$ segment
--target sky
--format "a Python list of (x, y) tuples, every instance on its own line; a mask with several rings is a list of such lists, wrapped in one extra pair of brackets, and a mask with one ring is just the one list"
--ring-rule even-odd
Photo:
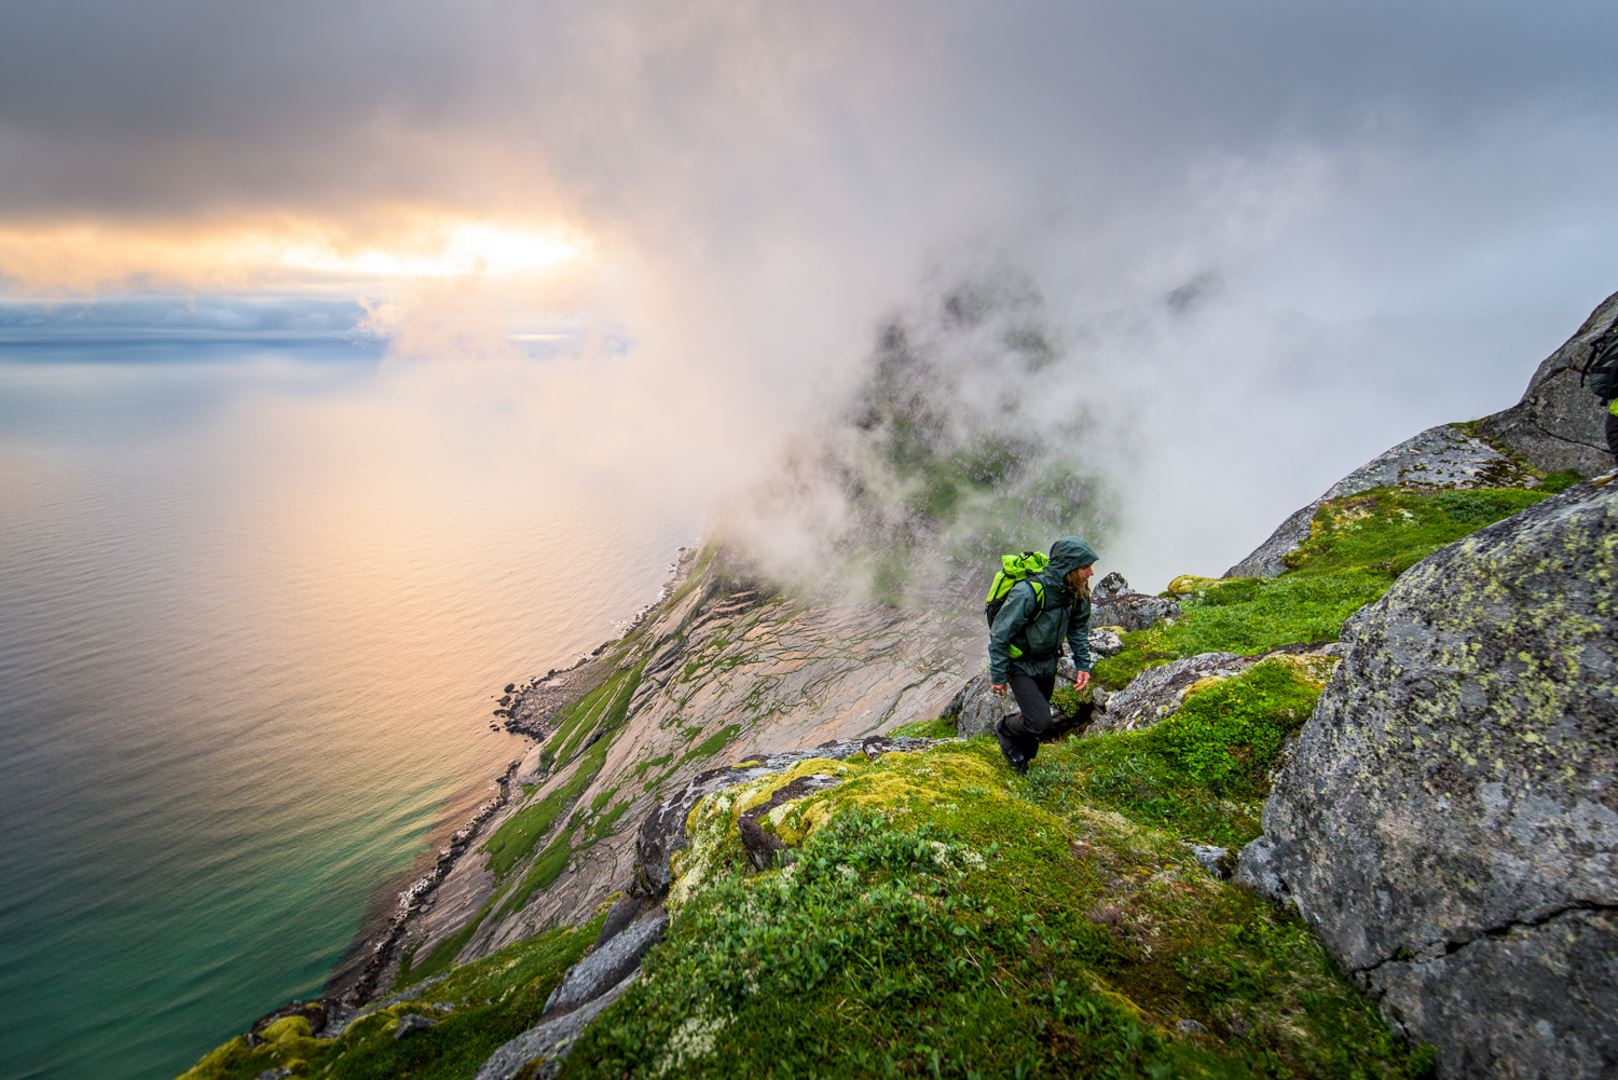
[[(1080, 3), (298, 3), (0, 3), (0, 340), (289, 337), (380, 339), (398, 366), (535, 418), (558, 444), (583, 445), (603, 481), (690, 503), (769, 483), (782, 448), (825, 427), (862, 384), (880, 327), (968, 282), (1019, 282), (1060, 359), (1021, 395), (1043, 404), (1005, 417), (1106, 475), (1120, 504), (1102, 558), (1154, 591), (1178, 572), (1219, 573), (1352, 467), (1426, 426), (1511, 405), (1538, 364), (1618, 285), (1618, 67), (1598, 59), (1618, 30), (1611, 3)], [(954, 387), (971, 386), (972, 350), (948, 349)]]

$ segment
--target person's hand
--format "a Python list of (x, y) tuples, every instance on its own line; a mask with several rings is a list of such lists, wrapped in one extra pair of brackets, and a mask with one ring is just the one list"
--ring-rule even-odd
[(1084, 671), (1078, 671), (1075, 678), (1074, 687), (1075, 691), (1083, 691), (1089, 684), (1091, 680), (1091, 676), (1090, 672)]
[(1003, 697), (1007, 692), (1008, 687), (1007, 684), (1002, 683), (998, 684), (992, 684), (992, 692), (997, 696)]

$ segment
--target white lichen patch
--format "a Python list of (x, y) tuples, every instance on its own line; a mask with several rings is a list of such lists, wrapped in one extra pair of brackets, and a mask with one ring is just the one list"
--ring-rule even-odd
[(718, 1037), (730, 1024), (733, 1018), (712, 1016), (701, 1011), (690, 1016), (673, 1032), (665, 1048), (657, 1070), (657, 1076), (680, 1075), (689, 1067), (712, 1053)]

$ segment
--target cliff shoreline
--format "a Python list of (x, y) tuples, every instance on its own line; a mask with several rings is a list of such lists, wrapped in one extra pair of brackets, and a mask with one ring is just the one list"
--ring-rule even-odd
[[(333, 1016), (364, 1007), (386, 986), (383, 976), (398, 959), (397, 948), (417, 912), (468, 851), (474, 849), (484, 826), (506, 805), (512, 793), (511, 781), (523, 757), (519, 753), (492, 782), (498, 794), (478, 804), (469, 818), (450, 835), (445, 846), (423, 853), (409, 872), (407, 887), (395, 893), (396, 877), (380, 884), (358, 933), (338, 962), (322, 990), (327, 1012)], [(504, 721), (505, 730), (530, 740), (523, 752), (543, 742), (548, 733), (541, 725), (555, 708), (581, 693), (581, 684), (592, 678), (591, 665), (613, 646), (637, 630), (682, 585), (694, 565), (700, 543), (679, 547), (659, 594), (630, 617), (616, 637), (607, 640), (566, 667), (552, 669), (521, 684), (509, 682), (493, 715)], [(286, 1015), (287, 1005), (264, 1015), (251, 1026), (254, 1031), (271, 1019)]]

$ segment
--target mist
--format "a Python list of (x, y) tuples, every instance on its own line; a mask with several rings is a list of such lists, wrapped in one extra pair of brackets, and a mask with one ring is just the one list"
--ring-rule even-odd
[[(342, 298), (368, 311), (356, 330), (388, 337), (392, 375), (428, 399), (521, 431), (522, 468), (558, 470), (657, 506), (715, 507), (768, 566), (834, 566), (850, 549), (929, 540), (950, 568), (1002, 543), (1042, 547), (1066, 531), (1094, 533), (1108, 569), (1151, 591), (1179, 572), (1219, 573), (1345, 472), (1419, 429), (1509, 406), (1538, 362), (1615, 286), (1618, 75), (1573, 48), (1618, 32), (1608, 5), (1365, 5), (1319, 10), (1255, 1), (1194, 10), (1168, 5), (854, 5), (547, 8), (471, 4), (451, 19), (432, 5), (347, 5), (306, 21), (289, 8), (227, 11), (199, 4), (14, 7), (0, 17), (0, 225), (15, 234), (75, 220), (144, 231), (311, 220), (344, 244), (385, 243), (405, 211), (566, 222), (596, 239), (582, 264), (513, 281), (353, 285)], [(1013, 439), (1026, 469), (1009, 486), (957, 491), (953, 517), (914, 513), (917, 477), (883, 464), (898, 413), (861, 427), (900, 328), (914, 363), (886, 403), (913, 409), (935, 461), (953, 460), (993, 435)], [(206, 276), (137, 265), (102, 270), (75, 302), (206, 293)], [(1018, 486), (1058, 466), (1072, 483), (1057, 499)], [(975, 323), (948, 314), (963, 288), (989, 305)], [(10, 292), (26, 294), (37, 263), (0, 265)], [(539, 357), (515, 339), (536, 327), (558, 343)]]

